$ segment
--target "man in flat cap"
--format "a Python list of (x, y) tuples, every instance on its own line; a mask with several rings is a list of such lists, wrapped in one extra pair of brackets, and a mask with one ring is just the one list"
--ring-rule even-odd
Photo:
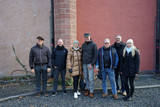
[[(35, 98), (40, 98), (38, 97), (42, 94), (47, 97), (48, 95), (46, 88), (47, 86), (47, 72), (50, 72), (51, 68), (50, 70), (51, 66), (51, 57), (50, 52), (48, 47), (47, 47), (43, 44), (44, 42), (44, 38), (39, 36), (37, 38), (37, 44), (31, 48), (29, 58), (29, 63), (31, 70), (32, 73), (35, 73), (36, 78), (36, 82), (37, 92)], [(43, 87), (41, 92), (41, 90), (41, 78), (42, 76)]]
[(85, 78), (87, 91), (86, 92), (84, 95), (87, 96), (89, 95), (90, 98), (93, 98), (94, 97), (93, 93), (94, 89), (94, 66), (97, 60), (97, 56), (98, 54), (97, 50), (97, 46), (92, 40), (89, 33), (85, 33), (84, 36), (85, 37), (85, 41), (82, 46), (82, 62), (83, 66), (84, 78)]

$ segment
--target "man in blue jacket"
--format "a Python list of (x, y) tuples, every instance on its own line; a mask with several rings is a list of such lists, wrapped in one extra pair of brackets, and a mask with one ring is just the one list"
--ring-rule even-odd
[(35, 98), (39, 98), (39, 97), (41, 93), (41, 78), (42, 76), (43, 86), (42, 94), (44, 94), (47, 98), (48, 94), (46, 90), (47, 84), (47, 72), (50, 72), (51, 64), (51, 57), (49, 49), (43, 44), (44, 40), (43, 38), (39, 36), (38, 38), (37, 36), (37, 44), (33, 47), (31, 48), (29, 58), (29, 63), (31, 70), (32, 73), (35, 73), (36, 79), (37, 94), (36, 94)]
[(116, 87), (115, 76), (114, 72), (114, 68), (118, 67), (117, 66), (118, 60), (118, 56), (116, 50), (112, 47), (110, 45), (110, 38), (109, 40), (108, 38), (104, 40), (104, 46), (99, 49), (98, 54), (98, 59), (96, 64), (96, 68), (97, 72), (99, 69), (102, 75), (102, 84), (103, 92), (102, 97), (104, 98), (106, 97), (108, 92), (107, 91), (106, 77), (108, 73), (108, 75), (111, 85), (112, 91), (114, 99), (116, 100), (118, 99)]
[(63, 41), (64, 40), (60, 39), (59, 38), (57, 47), (53, 50), (52, 55), (52, 67), (54, 70), (54, 80), (53, 91), (52, 96), (55, 96), (57, 92), (58, 83), (59, 73), (61, 74), (62, 83), (62, 87), (63, 93), (66, 93), (65, 77), (66, 73), (66, 62), (68, 50), (64, 47), (63, 42)]

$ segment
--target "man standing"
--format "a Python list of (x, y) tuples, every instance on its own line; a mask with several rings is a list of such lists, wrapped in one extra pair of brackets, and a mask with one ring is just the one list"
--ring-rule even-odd
[[(121, 90), (122, 92), (122, 93), (125, 97), (126, 95), (126, 93), (124, 85), (124, 81), (122, 75), (122, 73), (120, 73), (120, 57), (124, 56), (123, 55), (123, 49), (125, 48), (126, 44), (121, 41), (122, 39), (123, 38), (119, 35), (118, 34), (115, 38), (115, 42), (112, 46), (116, 49), (119, 59), (119, 61), (116, 69), (115, 70), (115, 77), (117, 89), (117, 91), (119, 94)], [(119, 82), (119, 77), (120, 75), (121, 85), (121, 89), (120, 91)]]
[(31, 70), (32, 73), (35, 73), (36, 79), (37, 94), (36, 94), (35, 98), (39, 98), (39, 97), (41, 93), (41, 78), (42, 76), (43, 85), (42, 94), (47, 97), (48, 95), (47, 90), (46, 92), (47, 82), (47, 72), (50, 72), (51, 68), (50, 70), (51, 66), (51, 59), (50, 52), (48, 48), (49, 47), (44, 46), (44, 39), (42, 37), (38, 36), (37, 39), (37, 44), (33, 47), (31, 48), (29, 58), (29, 63)]
[(103, 92), (102, 97), (104, 98), (106, 97), (108, 92), (107, 91), (106, 77), (107, 75), (107, 73), (110, 81), (110, 82), (113, 95), (114, 99), (116, 100), (118, 99), (115, 80), (114, 68), (118, 67), (117, 66), (118, 60), (118, 56), (116, 50), (112, 47), (110, 47), (110, 38), (109, 40), (108, 38), (104, 40), (104, 46), (99, 49), (98, 54), (98, 59), (96, 64), (97, 72), (99, 69), (102, 74), (102, 84)]
[(90, 98), (93, 98), (94, 97), (93, 93), (94, 89), (94, 66), (96, 62), (98, 53), (97, 50), (97, 45), (91, 40), (90, 35), (89, 33), (85, 33), (84, 35), (85, 39), (85, 43), (83, 43), (82, 48), (82, 56), (83, 70), (86, 83), (86, 86), (87, 90), (85, 94), (83, 95), (88, 96), (88, 94)]
[(54, 70), (54, 78), (53, 91), (52, 96), (55, 96), (57, 92), (58, 84), (59, 73), (61, 74), (62, 84), (62, 88), (64, 95), (66, 92), (65, 78), (66, 72), (66, 62), (68, 50), (63, 46), (63, 41), (64, 40), (60, 39), (59, 38), (57, 47), (53, 50), (52, 55), (52, 67)]

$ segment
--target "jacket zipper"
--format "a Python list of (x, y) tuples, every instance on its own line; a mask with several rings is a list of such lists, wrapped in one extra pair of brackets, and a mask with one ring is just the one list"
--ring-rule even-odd
[(42, 68), (42, 63), (41, 52), (41, 46), (40, 49), (40, 62)]

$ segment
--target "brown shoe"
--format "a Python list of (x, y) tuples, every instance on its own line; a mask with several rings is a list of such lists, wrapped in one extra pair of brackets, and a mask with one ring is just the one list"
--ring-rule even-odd
[(91, 91), (87, 90), (84, 95), (84, 96), (88, 96), (90, 92)]
[(103, 93), (102, 96), (102, 98), (106, 98), (107, 97), (107, 93)]
[(114, 99), (117, 100), (118, 100), (118, 97), (116, 93), (114, 96), (113, 94)]
[(89, 95), (90, 98), (93, 98), (94, 96), (93, 92), (92, 94), (91, 92)]

